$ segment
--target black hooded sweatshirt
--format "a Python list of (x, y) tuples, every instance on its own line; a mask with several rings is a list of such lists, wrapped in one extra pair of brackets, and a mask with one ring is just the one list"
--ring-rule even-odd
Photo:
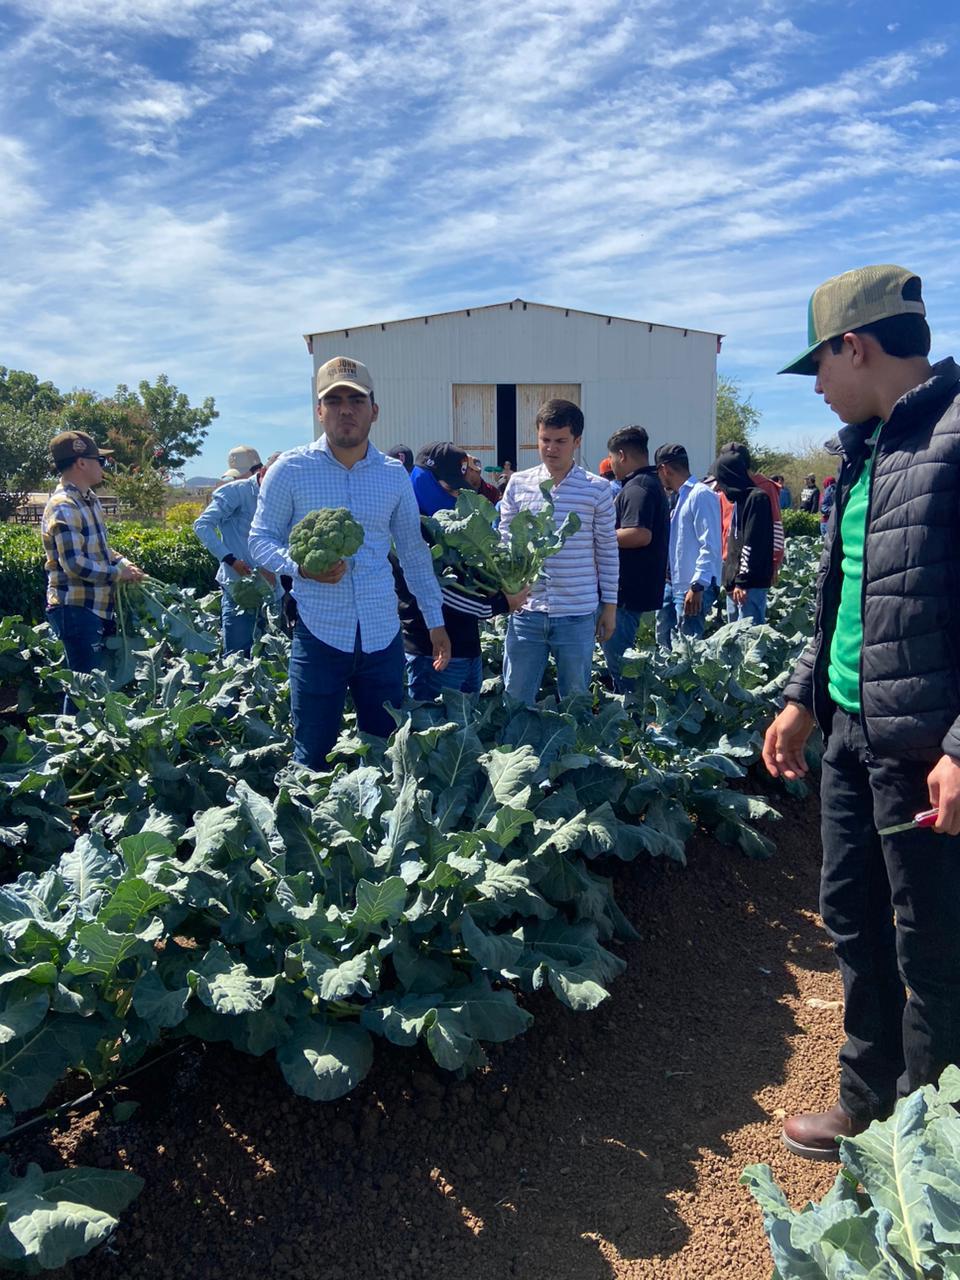
[(773, 518), (771, 502), (767, 494), (752, 482), (742, 459), (720, 455), (714, 469), (716, 483), (734, 505), (735, 510), (722, 571), (722, 586), (729, 591), (736, 588), (768, 588), (773, 580)]

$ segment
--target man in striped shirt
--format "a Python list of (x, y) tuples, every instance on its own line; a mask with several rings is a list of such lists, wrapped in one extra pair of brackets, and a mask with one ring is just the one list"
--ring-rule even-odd
[[(443, 621), (441, 593), (428, 548), (421, 535), (419, 513), (412, 486), (402, 463), (379, 452), (367, 438), (378, 413), (369, 372), (361, 362), (336, 356), (317, 371), (318, 414), (325, 433), (312, 444), (284, 453), (264, 477), (249, 537), (250, 554), (256, 564), (274, 574), (292, 577), (298, 618), (291, 645), (290, 680), (295, 760), (315, 770), (327, 769), (327, 757), (339, 735), (347, 690), (352, 693), (359, 730), (385, 738), (395, 726), (385, 704), (399, 707), (403, 696), (404, 653), (389, 554), (392, 544), (428, 628), (435, 670), (442, 671), (450, 660), (450, 643)], [(315, 575), (297, 566), (289, 556), (290, 529), (307, 514), (321, 508), (346, 508), (364, 529), (364, 541), (356, 554)]]
[(523, 609), (510, 615), (505, 646), (504, 675), (506, 694), (529, 705), (535, 703), (549, 656), (555, 658), (559, 695), (564, 697), (588, 690), (595, 640), (607, 641), (615, 630), (619, 572), (619, 559), (611, 485), (575, 462), (575, 453), (583, 433), (584, 420), (581, 408), (569, 401), (553, 398), (540, 407), (536, 421), (540, 465), (514, 474), (508, 483), (501, 504), (501, 529), (505, 532), (519, 510), (539, 511), (546, 501), (540, 487), (547, 480), (554, 482), (550, 495), (558, 526), (570, 511), (580, 516), (580, 530), (568, 538), (560, 552), (549, 558)]
[[(104, 463), (113, 451), (100, 450), (95, 440), (84, 432), (66, 431), (52, 438), (49, 450), (60, 481), (46, 505), (41, 526), (47, 573), (46, 617), (63, 644), (69, 670), (86, 674), (103, 665), (104, 636), (113, 623), (115, 586), (119, 581), (136, 582), (143, 578), (143, 572), (108, 546), (100, 502), (94, 491), (104, 480)], [(63, 714), (74, 714), (75, 708), (68, 695), (63, 705)]]

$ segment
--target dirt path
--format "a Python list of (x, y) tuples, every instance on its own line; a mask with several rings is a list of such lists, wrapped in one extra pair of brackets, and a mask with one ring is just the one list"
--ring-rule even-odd
[(130, 1091), (142, 1108), (120, 1128), (109, 1123), (109, 1111), (79, 1120), (30, 1152), (35, 1157), (133, 1168), (148, 1181), (112, 1246), (68, 1271), (82, 1280), (233, 1280), (241, 1274), (284, 1279), (477, 1280), (512, 1276), (525, 1280), (768, 1280), (772, 1269), (755, 1205), (736, 1181), (745, 1163), (768, 1161), (794, 1202), (824, 1194), (835, 1170), (794, 1160), (779, 1143), (783, 1112), (833, 1102), (840, 1028), (839, 985), (816, 916), (818, 845), (811, 804), (778, 800), (785, 814), (775, 860), (758, 864), (704, 839), (694, 845), (687, 870), (651, 863), (617, 872), (620, 902), (643, 936), (623, 949), (629, 968), (596, 1014), (572, 1014), (548, 999), (532, 1004), (537, 1022), (526, 1037), (493, 1052), (489, 1070), (465, 1082), (450, 1081), (423, 1057), (382, 1051), (369, 1081), (348, 1100), (325, 1107), (292, 1096), (273, 1065), (217, 1048), (189, 1053), (177, 1068)]

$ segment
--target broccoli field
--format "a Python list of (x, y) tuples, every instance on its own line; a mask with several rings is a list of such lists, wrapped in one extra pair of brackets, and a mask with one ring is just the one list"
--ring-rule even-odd
[[(811, 545), (797, 538), (771, 603), (771, 626), (721, 626), (701, 642), (683, 642), (665, 658), (642, 646), (635, 655), (638, 695), (626, 702), (603, 691), (559, 705), (548, 695), (535, 712), (505, 704), (499, 682), (499, 640), (491, 630), (486, 650), (488, 680), (478, 700), (456, 695), (402, 715), (389, 745), (344, 733), (333, 773), (321, 776), (290, 766), (285, 638), (268, 631), (250, 660), (214, 656), (216, 598), (181, 606), (190, 622), (174, 636), (145, 611), (142, 637), (108, 690), (98, 677), (67, 677), (52, 636), (7, 617), (0, 626), (0, 683), (18, 696), (0, 760), (4, 1036), (0, 1044), (0, 1082), (7, 1131), (92, 1088), (122, 1083), (100, 1103), (116, 1128), (114, 1169), (137, 1171), (123, 1133), (143, 1123), (118, 1100), (137, 1087), (127, 1073), (146, 1065), (143, 1082), (172, 1071), (189, 1094), (191, 1073), (222, 1063), (224, 1106), (256, 1080), (260, 1092), (349, 1108), (351, 1093), (380, 1089), (386, 1074), (413, 1072), (426, 1096), (474, 1097), (507, 1056), (535, 1078), (540, 1072), (532, 1051), (519, 1048), (540, 1022), (586, 1046), (595, 1037), (626, 969), (625, 956), (653, 927), (635, 893), (644, 866), (676, 868), (661, 884), (682, 883), (688, 851), (707, 839), (758, 860), (772, 854), (776, 806), (803, 801), (756, 791), (750, 771), (766, 721), (810, 624), (813, 570)], [(0, 1236), (0, 1258), (57, 1265), (109, 1236), (118, 1217), (136, 1215), (151, 1186), (127, 1209), (136, 1188), (90, 1187), (89, 1227), (79, 1234), (69, 1212), (42, 1213), (46, 1244), (17, 1164), (0, 1193), (12, 1205)], [(80, 711), (74, 726), (53, 714), (68, 682)], [(153, 1057), (181, 1044), (172, 1067), (148, 1069)], [(33, 1129), (10, 1147), (40, 1141)], [(749, 872), (760, 882), (773, 863)]]

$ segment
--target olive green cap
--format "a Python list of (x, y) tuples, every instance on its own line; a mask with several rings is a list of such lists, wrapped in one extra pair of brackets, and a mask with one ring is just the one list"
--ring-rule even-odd
[(925, 315), (925, 307), (921, 297), (921, 280), (915, 273), (898, 265), (884, 264), (863, 267), (835, 276), (819, 286), (811, 296), (808, 308), (808, 346), (802, 354), (781, 369), (780, 373), (815, 375), (818, 370), (811, 358), (816, 349), (825, 341), (889, 317), (906, 314)]

